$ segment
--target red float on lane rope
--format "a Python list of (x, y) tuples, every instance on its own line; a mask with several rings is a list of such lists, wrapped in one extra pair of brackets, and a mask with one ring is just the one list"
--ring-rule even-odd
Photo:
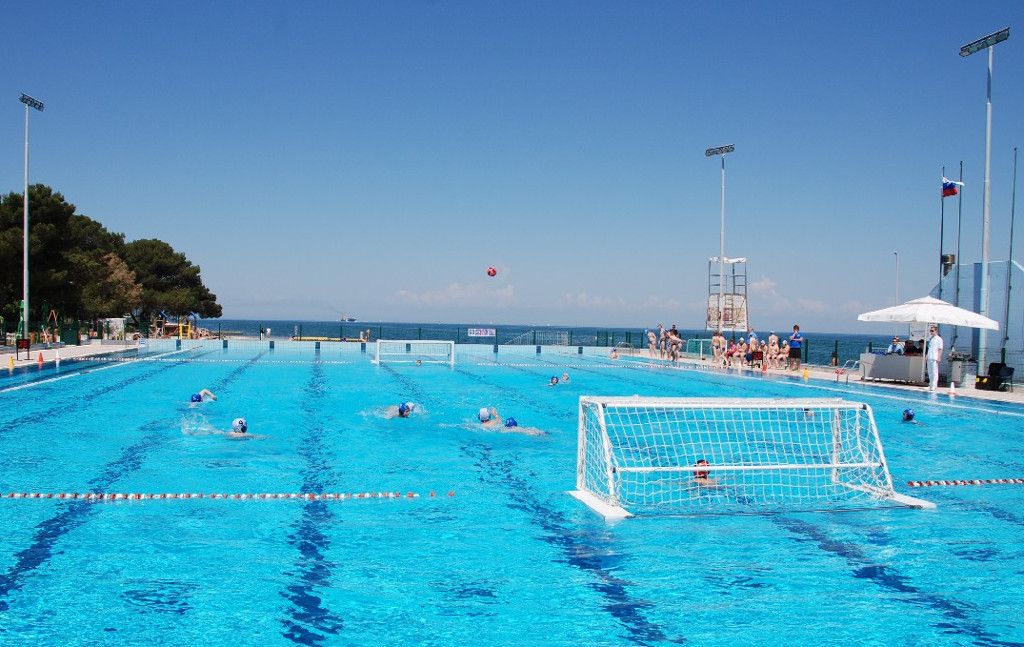
[[(16, 492), (0, 493), (0, 498), (19, 499), (50, 499), (98, 501), (175, 500), (196, 499), (239, 500), (292, 500), (315, 501), (338, 501), (358, 499), (389, 499), (393, 500), (422, 498), (420, 494), (412, 491), (405, 492), (397, 491), (391, 492), (372, 492), (344, 493), (215, 493), (208, 494), (200, 493), (99, 493), (89, 492), (85, 493), (67, 492)], [(429, 490), (429, 498), (438, 498), (435, 490)], [(455, 497), (455, 491), (448, 491), (447, 497)], [(1024, 479), (1018, 479), (1023, 484)]]

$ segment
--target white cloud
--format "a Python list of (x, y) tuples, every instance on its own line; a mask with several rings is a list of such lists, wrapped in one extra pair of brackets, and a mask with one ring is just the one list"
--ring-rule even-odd
[(797, 299), (798, 308), (803, 312), (809, 312), (818, 314), (828, 312), (830, 307), (818, 300), (801, 298), (802, 299)]
[[(642, 303), (641, 307), (647, 309), (670, 310), (678, 310), (682, 308), (681, 302), (674, 298), (665, 298), (651, 295)], [(690, 309), (698, 312), (702, 311), (703, 307), (700, 303), (690, 308)]]
[(507, 283), (501, 287), (493, 287), (480, 283), (463, 284), (455, 282), (441, 289), (416, 292), (402, 289), (395, 293), (395, 300), (405, 303), (420, 305), (455, 305), (490, 306), (508, 307), (515, 301), (515, 290), (513, 285)]
[(838, 307), (839, 311), (852, 314), (859, 314), (864, 312), (869, 309), (859, 300), (849, 300)]
[(749, 285), (749, 291), (751, 295), (757, 295), (778, 296), (776, 289), (777, 283), (773, 280), (763, 275), (760, 279), (754, 282)]
[(566, 293), (563, 298), (563, 303), (567, 305), (581, 308), (598, 309), (622, 309), (627, 307), (625, 300), (621, 297), (610, 297), (591, 295), (585, 292), (580, 292), (575, 294), (570, 293)]

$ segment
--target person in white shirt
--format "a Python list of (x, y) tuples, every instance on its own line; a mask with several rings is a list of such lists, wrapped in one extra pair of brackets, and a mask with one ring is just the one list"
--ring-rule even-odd
[(929, 378), (929, 391), (935, 391), (938, 385), (939, 369), (939, 364), (942, 360), (944, 348), (944, 342), (939, 335), (936, 325), (929, 326), (929, 337), (927, 345), (927, 367)]

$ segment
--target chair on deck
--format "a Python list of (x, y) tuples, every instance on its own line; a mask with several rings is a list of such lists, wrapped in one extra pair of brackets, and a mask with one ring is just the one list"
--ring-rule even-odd
[(1000, 362), (994, 362), (990, 364), (987, 376), (978, 376), (976, 379), (976, 388), (981, 390), (1000, 391), (1005, 387), (1012, 392), (1013, 388), (1012, 380), (1014, 375), (1014, 368), (1006, 365)]

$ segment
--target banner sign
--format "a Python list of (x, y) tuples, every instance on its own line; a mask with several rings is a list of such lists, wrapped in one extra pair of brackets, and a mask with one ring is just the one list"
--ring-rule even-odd
[(492, 328), (469, 328), (467, 331), (467, 337), (494, 337), (496, 334), (496, 330)]
[[(733, 331), (746, 332), (748, 325), (747, 303), (745, 297), (739, 294), (725, 293), (724, 298), (724, 308), (719, 305), (719, 295), (715, 294), (709, 295), (708, 302), (706, 324), (706, 330)], [(721, 310), (724, 310), (724, 322), (719, 321)]]

